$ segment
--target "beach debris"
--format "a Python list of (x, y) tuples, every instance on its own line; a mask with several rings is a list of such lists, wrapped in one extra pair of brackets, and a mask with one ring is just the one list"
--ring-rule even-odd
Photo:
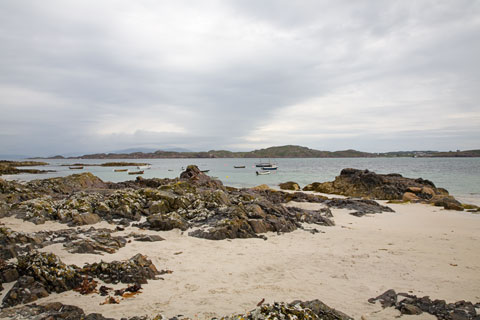
[(142, 288), (140, 284), (135, 284), (130, 286), (129, 286), (126, 288), (118, 289), (114, 291), (114, 295), (117, 296), (121, 296), (125, 298), (128, 298), (133, 296), (139, 293), (141, 293), (141, 291), (140, 291)]
[(261, 301), (257, 303), (257, 307), (262, 305), (264, 303), (265, 299), (263, 297)]
[(420, 297), (411, 294), (403, 293), (397, 293), (392, 288), (377, 297), (369, 299), (367, 302), (374, 303), (378, 300), (383, 308), (393, 307), (398, 310), (403, 314), (411, 315), (415, 314), (428, 313), (437, 317), (437, 319), (444, 320), (452, 320), (463, 319), (467, 320), (472, 319), (478, 319), (478, 315), (476, 310), (480, 305), (463, 300), (452, 303), (448, 303), (444, 300), (431, 300), (428, 296)]
[(99, 292), (101, 296), (105, 296), (109, 294), (109, 291), (113, 290), (113, 288), (104, 286), (105, 285), (100, 286), (99, 291)]
[(160, 271), (159, 274), (159, 275), (168, 274), (172, 274), (173, 272), (172, 270), (164, 269)]
[(98, 293), (98, 289), (97, 291), (96, 289), (98, 282), (92, 279), (87, 276), (84, 276), (83, 280), (80, 286), (76, 288), (72, 289), (77, 292), (78, 292), (83, 295), (85, 295), (93, 293)]
[(178, 255), (184, 253), (181, 251), (177, 252), (175, 252), (174, 255)]
[(100, 303), (100, 305), (111, 304), (118, 304), (120, 303), (120, 299), (110, 296), (108, 296), (104, 301)]

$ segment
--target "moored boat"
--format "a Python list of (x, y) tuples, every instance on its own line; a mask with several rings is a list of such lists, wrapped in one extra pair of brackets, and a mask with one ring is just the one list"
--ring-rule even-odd
[(142, 166), (137, 166), (137, 169), (143, 170), (147, 169), (151, 169), (151, 165), (144, 165)]
[(267, 175), (271, 173), (271, 171), (262, 171), (264, 172), (260, 171), (261, 172), (257, 171), (256, 170), (256, 175)]
[(85, 167), (81, 166), (69, 166), (69, 169), (73, 169), (71, 170), (78, 169), (82, 169)]
[(272, 165), (267, 167), (263, 167), (260, 169), (270, 171), (277, 170), (278, 168), (278, 166), (272, 164)]
[(130, 171), (127, 173), (131, 175), (136, 174), (144, 174), (144, 171), (142, 170), (140, 171)]
[(273, 165), (272, 163), (268, 162), (259, 162), (261, 163), (256, 163), (255, 166), (258, 167), (262, 168), (265, 167), (269, 167)]
[(128, 171), (128, 169), (114, 169), (114, 172), (124, 172)]
[(239, 165), (241, 166), (234, 166), (234, 168), (244, 168), (247, 166), (243, 165)]

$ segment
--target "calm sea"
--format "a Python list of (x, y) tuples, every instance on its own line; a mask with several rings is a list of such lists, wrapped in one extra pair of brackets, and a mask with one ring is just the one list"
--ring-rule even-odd
[[(46, 160), (51, 164), (47, 167), (37, 167), (41, 169), (55, 170), (58, 172), (36, 175), (28, 174), (1, 176), (5, 179), (15, 179), (23, 181), (60, 176), (89, 171), (105, 181), (117, 182), (134, 179), (136, 177), (125, 172), (114, 172), (112, 167), (86, 167), (82, 170), (71, 170), (67, 167), (61, 165), (77, 162), (93, 164), (115, 161), (136, 162), (146, 162), (151, 164), (152, 168), (145, 171), (144, 178), (171, 178), (178, 177), (183, 168), (190, 164), (195, 164), (202, 170), (210, 170), (207, 174), (218, 178), (226, 185), (237, 187), (247, 187), (265, 184), (276, 187), (280, 182), (293, 181), (299, 183), (301, 187), (313, 182), (321, 182), (333, 180), (343, 168), (369, 169), (378, 173), (399, 173), (406, 177), (416, 178), (420, 177), (433, 181), (436, 186), (445, 188), (460, 201), (480, 205), (480, 158), (345, 158), (325, 159), (297, 158), (295, 159), (271, 159), (280, 168), (269, 175), (256, 176), (255, 172), (259, 169), (254, 166), (260, 159), (178, 159), (90, 160)], [(245, 165), (245, 169), (235, 169), (234, 165)]]

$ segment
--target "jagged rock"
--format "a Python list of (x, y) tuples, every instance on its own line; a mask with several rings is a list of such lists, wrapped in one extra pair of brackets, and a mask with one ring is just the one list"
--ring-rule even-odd
[(66, 265), (53, 253), (33, 252), (26, 255), (18, 257), (17, 270), (21, 276), (30, 276), (34, 278), (34, 280), (43, 284), (48, 292), (55, 292), (59, 293), (65, 291), (70, 290), (78, 286), (81, 281), (81, 276), (78, 272), (78, 268), (74, 265)]
[(162, 231), (166, 231), (171, 230), (177, 228), (183, 230), (188, 229), (188, 224), (176, 211), (171, 213), (162, 215), (163, 214), (159, 214), (153, 215), (148, 217), (146, 223), (149, 229), (153, 230)]
[(220, 189), (224, 189), (223, 184), (219, 180), (215, 180), (210, 177), (199, 170), (198, 166), (193, 165), (189, 165), (180, 175), (180, 180), (186, 180), (197, 185), (206, 187), (211, 188)]
[(133, 283), (146, 284), (148, 279), (154, 279), (159, 273), (155, 266), (147, 257), (140, 254), (138, 254), (128, 260), (124, 261), (102, 262), (90, 264), (87, 264), (79, 271), (83, 274), (98, 278), (107, 283)]
[(29, 304), (16, 309), (11, 308), (0, 311), (0, 318), (13, 318), (16, 320), (28, 320), (33, 319), (38, 320), (42, 319), (49, 320), (54, 319), (77, 320), (116, 320), (112, 318), (106, 318), (101, 315), (102, 314), (94, 313), (86, 315), (82, 309), (78, 307), (70, 305), (65, 305), (59, 302), (54, 302), (43, 305)]
[(325, 193), (332, 193), (356, 197), (364, 197), (388, 200), (396, 200), (401, 199), (404, 193), (411, 187), (418, 187), (423, 188), (424, 186), (435, 188), (435, 185), (431, 181), (420, 179), (413, 179), (405, 178), (398, 174), (377, 174), (368, 170), (360, 170), (348, 168), (342, 170), (339, 176), (337, 176), (333, 182), (318, 183), (306, 186), (303, 191), (315, 191)]
[(32, 302), (40, 298), (45, 297), (49, 295), (43, 284), (37, 281), (33, 277), (27, 276), (22, 276), (6, 295), (2, 302), (3, 307), (8, 307), (13, 306), (19, 304)]
[(448, 195), (448, 191), (442, 188), (436, 188), (432, 182), (421, 178), (415, 179), (407, 178), (403, 177), (399, 174), (377, 174), (368, 170), (361, 170), (348, 168), (342, 170), (339, 176), (336, 177), (334, 181), (321, 183), (313, 183), (303, 188), (304, 191), (314, 191), (324, 193), (337, 194), (355, 197), (360, 197), (372, 199), (414, 201), (420, 201), (437, 205), (442, 206), (446, 209), (457, 210), (463, 210), (462, 205), (451, 196)]
[(291, 181), (290, 181), (283, 183), (279, 184), (280, 189), (285, 190), (291, 190), (296, 191), (300, 190), (300, 187), (298, 183)]
[(447, 304), (444, 300), (432, 300), (427, 296), (419, 298), (417, 296), (404, 293), (397, 294), (394, 290), (390, 289), (378, 297), (367, 300), (371, 303), (375, 303), (376, 300), (380, 301), (383, 308), (394, 307), (402, 313), (410, 315), (425, 312), (433, 315), (442, 320), (458, 320), (463, 319), (467, 320), (474, 319), (478, 319), (480, 315), (477, 314), (476, 307), (473, 303), (464, 301), (459, 301)]
[(293, 319), (316, 320), (351, 320), (354, 319), (334, 309), (329, 307), (318, 300), (304, 302), (300, 301), (295, 301), (291, 303), (277, 303), (261, 305), (245, 314), (241, 314), (224, 317), (220, 320), (237, 320), (244, 319), (248, 320), (269, 319)]

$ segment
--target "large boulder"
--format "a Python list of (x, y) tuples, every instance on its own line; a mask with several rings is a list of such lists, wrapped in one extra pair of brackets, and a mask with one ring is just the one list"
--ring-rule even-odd
[(431, 181), (420, 178), (415, 179), (403, 177), (402, 175), (394, 173), (388, 174), (379, 174), (366, 170), (362, 170), (347, 168), (341, 171), (340, 175), (336, 177), (334, 181), (321, 183), (315, 182), (303, 188), (304, 191), (314, 191), (322, 193), (345, 195), (346, 196), (371, 199), (408, 201), (429, 203), (444, 207), (446, 209), (463, 210), (462, 205), (451, 196), (448, 195), (448, 191), (442, 188), (437, 188)]
[(298, 183), (291, 181), (287, 181), (289, 182), (281, 183), (279, 185), (280, 189), (285, 190), (291, 190), (296, 191), (300, 190), (300, 187)]
[(195, 165), (189, 165), (180, 175), (180, 180), (185, 180), (200, 186), (219, 189), (224, 189), (222, 182), (218, 180), (213, 179), (204, 173)]

